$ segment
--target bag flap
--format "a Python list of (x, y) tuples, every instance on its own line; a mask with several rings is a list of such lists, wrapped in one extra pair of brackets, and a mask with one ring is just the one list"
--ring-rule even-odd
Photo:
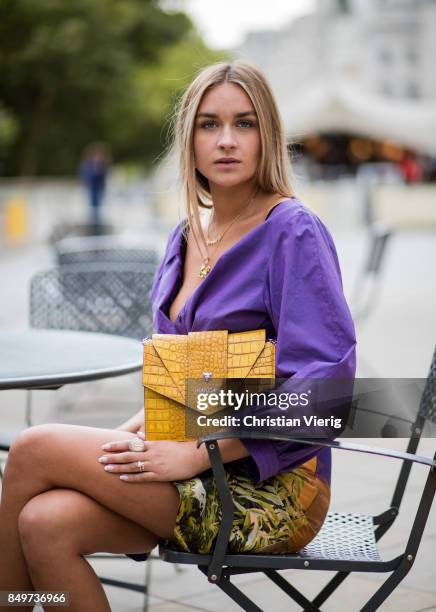
[(190, 332), (188, 335), (188, 378), (192, 379), (203, 378), (205, 374), (210, 374), (209, 378), (227, 378), (227, 352), (228, 330), (213, 331), (199, 332)]
[(185, 382), (187, 374), (187, 336), (183, 335), (169, 334), (153, 334), (151, 340), (144, 341), (143, 384), (147, 387), (166, 397), (168, 397), (182, 404), (185, 404)]
[[(214, 392), (215, 383), (225, 378), (247, 378), (265, 349), (265, 329), (231, 333), (226, 330), (218, 330), (202, 332), (191, 332), (187, 335), (169, 334), (153, 334), (152, 339), (144, 341), (143, 384), (161, 395), (193, 409), (197, 412), (194, 390), (205, 392), (208, 387), (208, 380), (210, 380), (210, 392)], [(208, 410), (208, 414), (221, 411), (222, 407), (218, 406)], [(195, 381), (186, 388), (187, 380)], [(188, 390), (189, 398), (185, 397)]]
[(264, 349), (265, 345), (266, 332), (265, 329), (259, 329), (229, 334), (228, 339), (228, 371), (227, 376), (230, 378), (246, 378), (250, 373), (259, 357)]

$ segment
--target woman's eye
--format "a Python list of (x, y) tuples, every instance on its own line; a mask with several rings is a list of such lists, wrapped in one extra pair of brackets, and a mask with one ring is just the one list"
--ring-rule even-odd
[(248, 120), (242, 120), (237, 123), (241, 124), (245, 124), (245, 127), (251, 127), (255, 124), (252, 121)]
[(201, 124), (201, 127), (208, 129), (210, 125), (216, 125), (216, 122), (214, 121), (208, 121)]
[[(217, 121), (210, 120), (208, 121), (203, 121), (199, 126), (207, 130), (211, 130), (219, 126)], [(241, 119), (236, 123), (237, 127), (239, 127), (244, 128), (244, 129), (253, 127), (255, 125), (254, 121), (250, 121), (249, 119)]]

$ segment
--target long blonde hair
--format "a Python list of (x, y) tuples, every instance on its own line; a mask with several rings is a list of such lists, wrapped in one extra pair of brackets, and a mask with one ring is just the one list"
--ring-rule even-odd
[(194, 132), (196, 115), (204, 94), (214, 86), (227, 82), (236, 84), (243, 88), (250, 99), (257, 115), (260, 133), (261, 147), (260, 158), (255, 178), (256, 187), (268, 193), (277, 193), (284, 196), (292, 196), (294, 193), (289, 180), (290, 166), (284, 129), (274, 97), (265, 76), (257, 67), (243, 60), (237, 60), (231, 63), (223, 62), (214, 63), (202, 69), (187, 88), (176, 106), (174, 128), (174, 144), (179, 160), (179, 166), (182, 194), (189, 222), (185, 228), (186, 232), (194, 219), (204, 245), (205, 239), (200, 221), (199, 208), (212, 208), (208, 179), (195, 169), (194, 149)]

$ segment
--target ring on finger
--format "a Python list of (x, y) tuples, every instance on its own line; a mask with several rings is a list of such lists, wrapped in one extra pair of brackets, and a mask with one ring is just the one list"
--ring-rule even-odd
[(140, 472), (144, 472), (145, 470), (145, 462), (143, 461), (137, 461), (137, 466)]
[(146, 447), (145, 443), (141, 438), (137, 437), (134, 438), (130, 440), (129, 439), (128, 446), (129, 450), (133, 452), (142, 452), (144, 451)]

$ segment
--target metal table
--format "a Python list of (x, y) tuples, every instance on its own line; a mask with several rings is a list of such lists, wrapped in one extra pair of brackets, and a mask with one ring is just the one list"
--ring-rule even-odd
[(0, 389), (56, 389), (66, 384), (77, 383), (123, 375), (142, 369), (142, 342), (133, 339), (106, 334), (59, 330), (27, 329), (29, 330), (0, 330)]

